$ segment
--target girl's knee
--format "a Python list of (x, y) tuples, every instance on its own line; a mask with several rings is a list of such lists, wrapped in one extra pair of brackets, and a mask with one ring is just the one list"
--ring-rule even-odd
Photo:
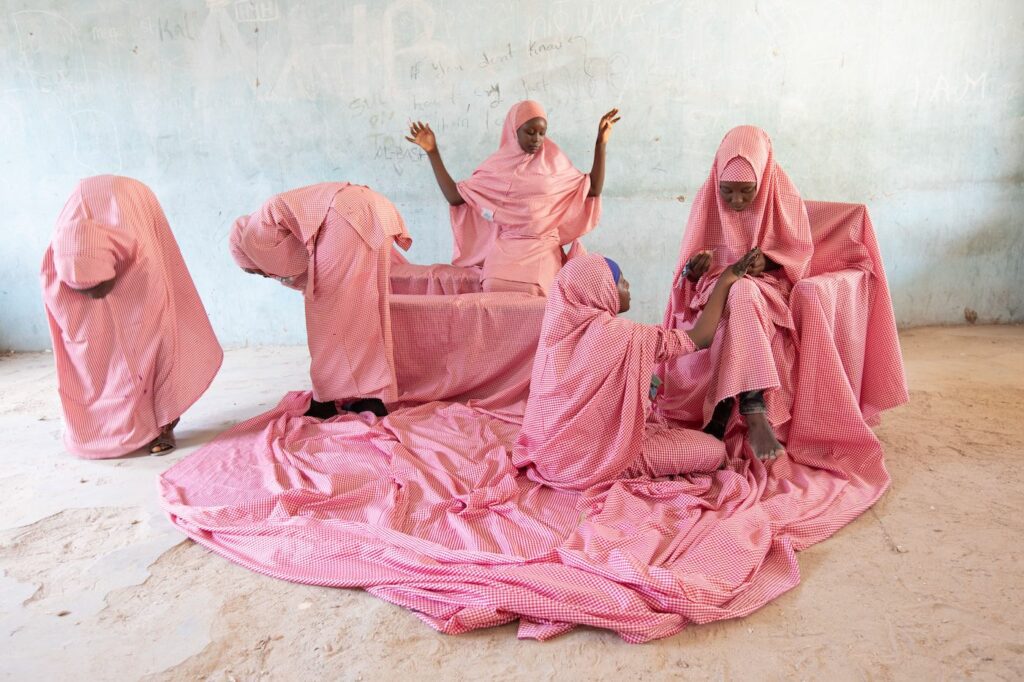
[(764, 303), (763, 295), (755, 282), (749, 278), (742, 278), (733, 284), (728, 295), (728, 305), (731, 308), (744, 307), (761, 307)]

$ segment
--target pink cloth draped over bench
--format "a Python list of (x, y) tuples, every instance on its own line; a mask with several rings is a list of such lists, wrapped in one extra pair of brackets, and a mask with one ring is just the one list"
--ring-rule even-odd
[(454, 295), (481, 292), (480, 267), (463, 267), (445, 264), (422, 265), (410, 263), (397, 249), (392, 249), (391, 256), (390, 281), (392, 294), (431, 295)]
[[(827, 401), (796, 400), (786, 454), (769, 466), (745, 456), (740, 438), (727, 438), (727, 464), (713, 473), (652, 480), (646, 477), (602, 483), (582, 491), (560, 490), (540, 484), (512, 465), (511, 453), (521, 426), (521, 402), (509, 406), (434, 402), (398, 409), (382, 420), (346, 414), (322, 422), (303, 416), (310, 394), (289, 393), (276, 408), (235, 427), (167, 471), (160, 479), (160, 498), (173, 523), (199, 543), (241, 565), (273, 577), (313, 585), (362, 588), (383, 599), (408, 608), (437, 631), (454, 634), (519, 620), (519, 637), (547, 639), (581, 624), (612, 630), (631, 643), (669, 636), (692, 624), (747, 615), (797, 585), (801, 576), (795, 553), (825, 539), (869, 508), (889, 485), (881, 447), (865, 420), (907, 399), (884, 275), (864, 206), (810, 203), (808, 211), (828, 274), (819, 276), (815, 266), (792, 294), (796, 333), (835, 339), (813, 354), (802, 353), (798, 373), (800, 387), (828, 386)], [(864, 310), (873, 343), (845, 336), (862, 331), (852, 310)], [(408, 355), (450, 352), (425, 344)], [(477, 367), (458, 367), (470, 384)], [(457, 325), (434, 338), (458, 337)], [(480, 392), (509, 388), (479, 385)], [(427, 355), (436, 368), (445, 360)], [(488, 339), (473, 340), (483, 350)]]
[(391, 295), (390, 303), (399, 403), (407, 404), (440, 400), (460, 402), (472, 401), (475, 405), (501, 407), (524, 403), (528, 393), (532, 366), (544, 313), (545, 299), (528, 294), (504, 293), (475, 293), (456, 295)]
[[(88, 459), (111, 458), (131, 453), (152, 441), (164, 427), (180, 417), (208, 388), (222, 363), (223, 353), (158, 200), (147, 186), (131, 178), (107, 175), (82, 179), (63, 208), (41, 267), (43, 295), (51, 336), (65, 427), (64, 441), (71, 454)], [(96, 300), (79, 291), (116, 278), (111, 291)]]

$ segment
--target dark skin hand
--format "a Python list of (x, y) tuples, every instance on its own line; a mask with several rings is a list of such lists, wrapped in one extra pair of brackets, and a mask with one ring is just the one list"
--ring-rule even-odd
[(447, 170), (441, 158), (435, 136), (429, 125), (416, 120), (410, 127), (410, 136), (405, 136), (407, 140), (419, 146), (427, 155), (439, 186), (445, 198), (451, 206), (457, 206), (466, 203), (457, 190), (457, 186)]
[(279, 277), (270, 275), (258, 269), (250, 268), (243, 268), (243, 271), (249, 274), (259, 275), (265, 278), (270, 278), (278, 280), (278, 281), (287, 285), (291, 285), (295, 277)]
[(710, 296), (694, 327), (686, 332), (697, 347), (702, 349), (707, 347), (711, 344), (717, 327), (725, 308), (729, 290), (733, 284), (745, 275), (760, 252), (756, 247), (727, 269), (720, 275)]
[(600, 118), (598, 134), (595, 146), (594, 158), (590, 176), (591, 184), (588, 197), (599, 197), (603, 189), (605, 170), (605, 155), (606, 145), (610, 137), (614, 124), (620, 121), (619, 110), (615, 107)]
[(77, 290), (93, 299), (102, 299), (112, 290), (116, 280), (116, 277), (86, 289)]
[[(709, 270), (712, 263), (713, 252), (709, 250), (703, 250), (692, 256), (688, 261), (686, 267), (686, 278), (694, 284)], [(779, 265), (766, 256), (758, 249), (757, 255), (746, 274), (756, 277), (761, 277), (764, 272), (779, 269)]]

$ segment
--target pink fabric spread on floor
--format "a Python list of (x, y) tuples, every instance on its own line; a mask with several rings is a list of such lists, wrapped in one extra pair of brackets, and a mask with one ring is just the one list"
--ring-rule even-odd
[[(684, 235), (665, 318), (667, 329), (692, 329), (721, 272), (755, 245), (781, 267), (757, 277), (747, 276), (730, 289), (728, 307), (710, 348), (669, 361), (661, 373), (665, 380), (659, 413), (683, 425), (699, 428), (707, 424), (717, 403), (745, 391), (766, 389), (767, 416), (783, 441), (790, 421), (796, 354), (794, 327), (788, 301), (792, 286), (806, 275), (813, 251), (809, 219), (799, 192), (774, 159), (771, 141), (765, 132), (753, 126), (740, 126), (730, 131), (722, 141), (707, 179), (695, 198)], [(749, 163), (757, 178), (757, 194), (751, 205), (739, 213), (729, 207), (719, 194), (719, 175), (737, 156)], [(681, 272), (690, 257), (704, 249), (714, 250), (712, 268), (694, 285)]]
[[(407, 608), (440, 632), (456, 634), (519, 620), (519, 636), (546, 640), (581, 624), (613, 630), (630, 643), (674, 635), (689, 624), (745, 616), (790, 589), (801, 579), (795, 553), (832, 535), (872, 505), (888, 485), (882, 448), (861, 414), (898, 405), (907, 398), (895, 334), (877, 248), (864, 207), (822, 203), (808, 210), (827, 224), (828, 261), (794, 288), (794, 324), (799, 333), (837, 339), (826, 351), (800, 355), (799, 387), (829, 386), (817, 404), (798, 392), (785, 456), (767, 466), (747, 456), (735, 431), (728, 435), (726, 466), (711, 473), (652, 479), (647, 476), (601, 483), (584, 491), (563, 490), (539, 483), (513, 464), (512, 454), (522, 421), (522, 402), (514, 387), (476, 385), (470, 404), (434, 402), (397, 409), (384, 419), (345, 414), (322, 422), (303, 416), (310, 394), (289, 393), (275, 409), (236, 426), (165, 472), (160, 481), (161, 502), (175, 524), (196, 541), (243, 566), (276, 578), (314, 585), (359, 588)], [(873, 307), (869, 317), (880, 353), (839, 337), (851, 331), (850, 313), (860, 304)], [(457, 320), (442, 330), (427, 332), (423, 348), (407, 347), (410, 359), (459, 335)], [(486, 364), (487, 337), (479, 337), (471, 354), (455, 359), (480, 365), (454, 368), (471, 385), (470, 374)], [(513, 333), (514, 305), (496, 321), (464, 335)], [(865, 262), (846, 267), (854, 242)], [(429, 329), (430, 310), (417, 310), (423, 317), (409, 323)], [(407, 296), (394, 301), (445, 299), (465, 297)], [(582, 443), (579, 458), (592, 457), (588, 444)], [(486, 400), (488, 389), (504, 396)]]
[[(514, 466), (530, 469), (529, 476), (554, 487), (582, 490), (613, 480), (638, 463), (649, 429), (658, 427), (649, 423), (650, 405), (648, 386), (656, 363), (695, 349), (686, 333), (638, 323), (616, 316), (619, 310), (619, 292), (605, 258), (592, 254), (572, 259), (557, 275), (549, 293), (533, 369), (526, 412), (512, 457)], [(696, 469), (713, 470), (725, 459), (721, 442), (703, 434), (678, 430), (681, 436), (692, 434), (694, 440), (706, 442), (707, 454), (697, 462)], [(662, 474), (690, 473), (693, 469), (679, 468)]]
[[(223, 354), (159, 202), (147, 186), (133, 179), (108, 175), (82, 179), (63, 209), (41, 267), (43, 294), (51, 336), (65, 427), (64, 441), (69, 451), (82, 458), (109, 458), (131, 453), (152, 441), (163, 427), (181, 416), (208, 388), (221, 365)], [(112, 289), (103, 299), (93, 299), (79, 291), (117, 277)]]
[(455, 247), (452, 265), (464, 267), (482, 266), (482, 279), (494, 278), (539, 285), (545, 292), (564, 261), (561, 246), (572, 243), (595, 227), (601, 215), (600, 197), (588, 197), (590, 177), (576, 169), (568, 158), (550, 138), (535, 155), (523, 151), (517, 140), (517, 128), (532, 117), (547, 117), (538, 103), (528, 100), (513, 105), (506, 117), (498, 150), (484, 161), (467, 180), (458, 183), (458, 190), (466, 203), (450, 208)]
[(367, 187), (345, 183), (321, 183), (275, 195), (258, 212), (237, 218), (230, 235), (230, 250), (239, 266), (280, 278), (285, 285), (305, 291), (307, 338), (311, 356), (310, 373), (315, 399), (323, 401), (376, 397), (389, 402), (397, 398), (390, 311), (388, 304), (392, 241), (405, 250), (412, 244), (403, 220), (390, 201)]

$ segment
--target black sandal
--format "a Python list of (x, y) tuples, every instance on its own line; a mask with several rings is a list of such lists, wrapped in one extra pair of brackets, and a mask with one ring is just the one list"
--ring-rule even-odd
[(173, 431), (181, 419), (177, 418), (171, 423), (163, 427), (160, 433), (147, 447), (151, 456), (161, 456), (170, 452), (176, 448), (176, 440)]

